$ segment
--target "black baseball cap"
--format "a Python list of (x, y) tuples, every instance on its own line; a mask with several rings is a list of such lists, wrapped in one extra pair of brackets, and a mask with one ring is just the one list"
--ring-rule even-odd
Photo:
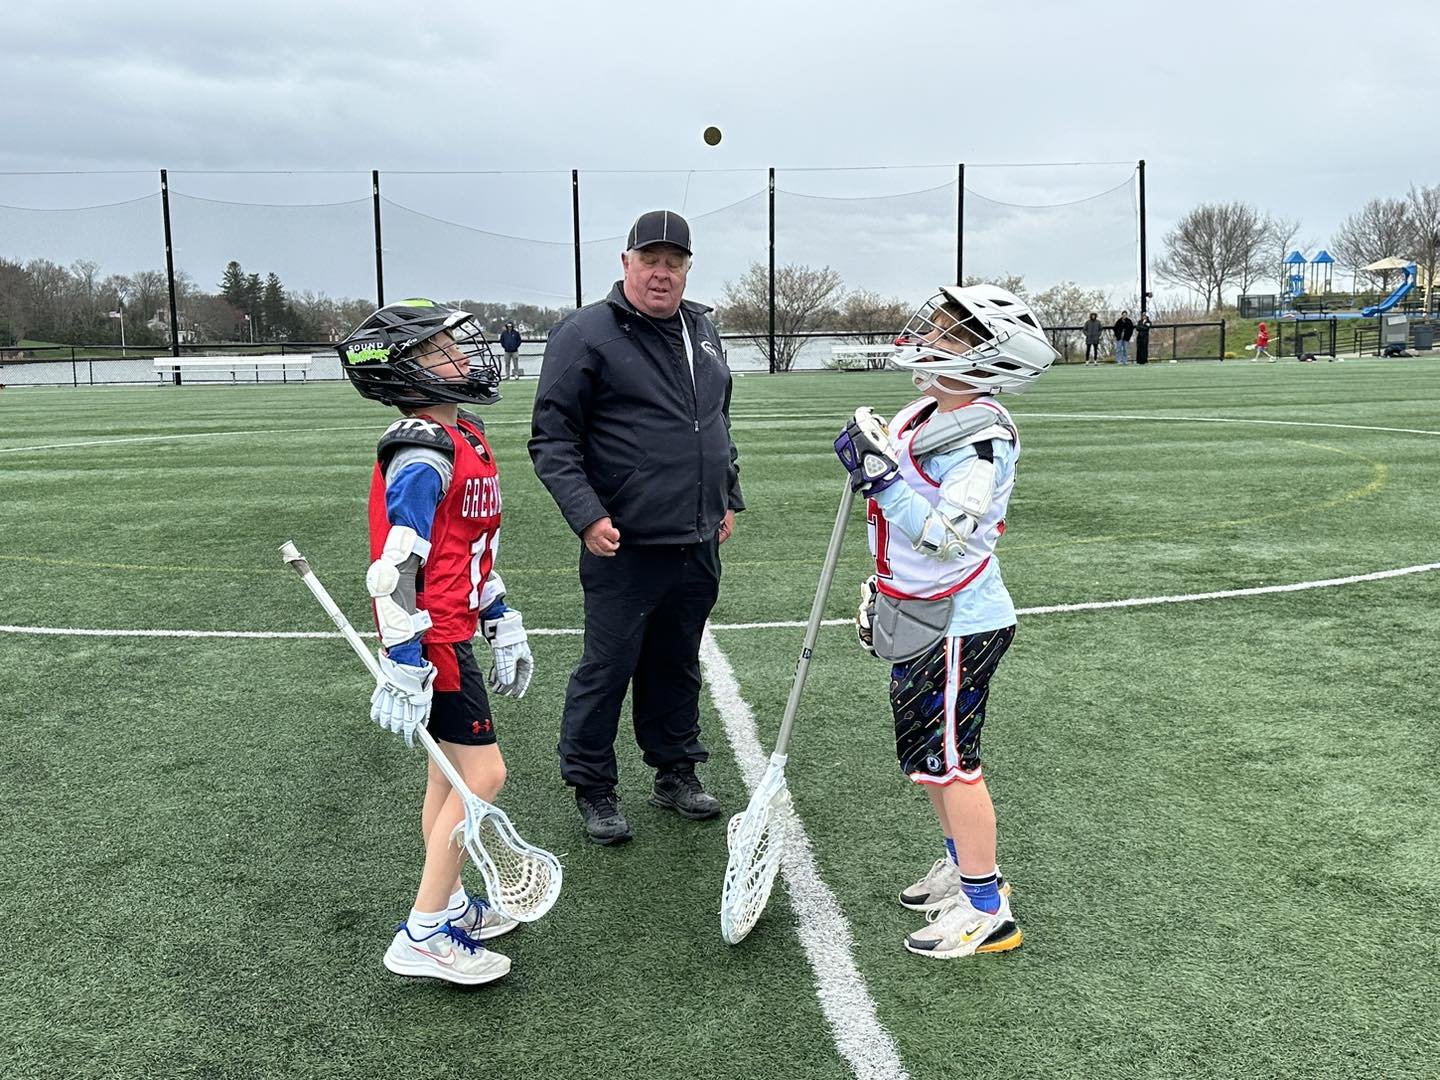
[(692, 255), (689, 224), (679, 214), (666, 210), (654, 210), (642, 214), (637, 218), (628, 235), (627, 250), (639, 250), (661, 243), (671, 244)]

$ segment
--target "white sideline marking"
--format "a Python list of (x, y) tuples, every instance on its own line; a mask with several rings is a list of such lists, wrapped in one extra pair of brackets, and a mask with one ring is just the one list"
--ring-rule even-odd
[[(1042, 615), (1203, 601), (1302, 591), (1348, 585), (1440, 570), (1440, 563), (1428, 563), (1338, 578), (1202, 593), (1144, 597), (1040, 606), (1016, 609), (1017, 616)], [(772, 621), (714, 625), (713, 630), (791, 629), (806, 626), (802, 621)], [(851, 625), (854, 619), (823, 619), (822, 626)]]
[(1296, 421), (1271, 419), (1116, 414), (1090, 414), (1035, 412), (1020, 412), (1015, 415), (1019, 418), (1074, 419), (1091, 420), (1144, 421), (1226, 424), (1251, 424), (1277, 426), (1309, 427), (1440, 436), (1440, 431), (1432, 430), (1321, 422)]
[[(1051, 605), (1017, 609), (1017, 616), (1044, 615), (1216, 600), (1345, 586), (1440, 570), (1438, 562), (1330, 579), (1202, 593), (1145, 597)], [(61, 636), (254, 639), (337, 639), (343, 636), (336, 632), (239, 631), (164, 629), (102, 629), (0, 625), (0, 633)], [(763, 622), (709, 624), (709, 631), (729, 631), (800, 628), (807, 624), (800, 621), (767, 621)], [(583, 636), (582, 628), (527, 628), (532, 636)], [(852, 618), (824, 619), (821, 626), (844, 626), (853, 624)], [(374, 638), (374, 633), (361, 636)]]
[(31, 445), (0, 448), (0, 453), (14, 453), (111, 445), (219, 437), (229, 437), (282, 434), (345, 431), (375, 429), (374, 424), (316, 428), (253, 430), (182, 433), (112, 438), (51, 444)]
[[(781, 869), (799, 925), (798, 933), (815, 976), (817, 995), (838, 1051), (848, 1062), (858, 1080), (909, 1080), (892, 1037), (877, 1018), (875, 1004), (853, 959), (851, 930), (833, 893), (821, 878), (807, 834), (797, 814), (793, 817)], [(768, 757), (761, 749), (751, 708), (743, 698), (731, 665), (708, 628), (702, 639), (700, 658), (708, 690), (723, 720), (727, 736), (751, 793), (767, 768)]]

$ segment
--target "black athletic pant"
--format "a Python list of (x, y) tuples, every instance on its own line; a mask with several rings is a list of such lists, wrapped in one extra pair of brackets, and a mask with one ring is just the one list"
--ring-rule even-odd
[(578, 788), (615, 786), (619, 777), (614, 749), (623, 699), (633, 681), (632, 708), (636, 740), (648, 765), (657, 769), (707, 761), (709, 755), (700, 742), (699, 699), (701, 684), (698, 654), (705, 623), (717, 599), (720, 579), (718, 541), (712, 538), (708, 543), (670, 546), (625, 545), (613, 557), (597, 557), (582, 548), (579, 572), (584, 594), (585, 618), (583, 655), (569, 680), (558, 748), (564, 782)]

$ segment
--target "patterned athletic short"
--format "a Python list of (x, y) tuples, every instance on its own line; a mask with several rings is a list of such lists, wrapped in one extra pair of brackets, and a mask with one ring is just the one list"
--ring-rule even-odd
[(893, 667), (889, 693), (895, 722), (896, 751), (902, 771), (914, 782), (941, 785), (957, 781), (974, 784), (981, 778), (980, 743), (990, 679), (1014, 637), (1016, 628), (1012, 625), (1001, 629), (960, 637), (946, 637), (921, 656)]

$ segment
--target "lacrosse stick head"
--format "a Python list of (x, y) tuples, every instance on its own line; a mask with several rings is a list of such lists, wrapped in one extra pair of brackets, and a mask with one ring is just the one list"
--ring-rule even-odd
[(776, 755), (744, 812), (732, 817), (727, 827), (728, 860), (722, 889), (721, 928), (723, 939), (730, 944), (737, 944), (748, 935), (766, 908), (783, 855), (791, 816), (791, 803), (783, 769), (784, 757)]
[(561, 891), (563, 870), (556, 856), (527, 842), (519, 836), (504, 811), (472, 795), (466, 802), (466, 817), (454, 830), (451, 840), (461, 845), (479, 870), (487, 888), (489, 904), (501, 914), (523, 922), (533, 922), (544, 916), (554, 905)]

